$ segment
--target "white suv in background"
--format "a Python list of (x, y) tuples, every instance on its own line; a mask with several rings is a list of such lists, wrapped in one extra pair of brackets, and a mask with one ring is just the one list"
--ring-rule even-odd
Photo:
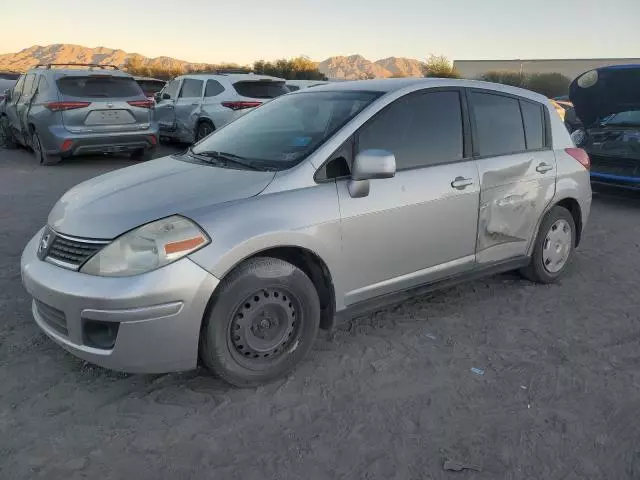
[(180, 76), (169, 82), (156, 96), (156, 118), (159, 124), (161, 138), (188, 143), (197, 142), (219, 128), (256, 107), (274, 98), (289, 92), (284, 79), (262, 75), (248, 74), (191, 74)]

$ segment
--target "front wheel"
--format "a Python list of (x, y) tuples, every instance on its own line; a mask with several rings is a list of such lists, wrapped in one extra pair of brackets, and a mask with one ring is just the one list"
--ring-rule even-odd
[(573, 254), (577, 237), (574, 219), (568, 210), (559, 206), (554, 206), (547, 214), (542, 222), (536, 239), (530, 264), (521, 270), (522, 275), (532, 281), (545, 284), (554, 283), (564, 272)]
[(223, 281), (215, 295), (213, 305), (204, 321), (200, 344), (200, 356), (205, 366), (232, 385), (243, 387), (260, 385), (282, 377), (292, 370), (311, 350), (319, 327), (320, 309), (318, 294), (313, 284), (304, 272), (295, 266), (282, 260), (268, 257), (258, 257), (242, 263)]

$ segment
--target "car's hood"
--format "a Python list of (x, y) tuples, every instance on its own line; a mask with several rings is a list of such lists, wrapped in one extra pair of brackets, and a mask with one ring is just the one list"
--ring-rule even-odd
[(586, 127), (591, 126), (601, 119), (608, 115), (626, 111), (636, 110), (640, 109), (640, 65), (621, 65), (604, 67), (586, 72), (579, 76), (571, 83), (569, 97), (575, 108), (576, 113)]
[(49, 215), (48, 222), (57, 232), (74, 236), (99, 239), (110, 239), (145, 223), (174, 214), (188, 215), (190, 210), (258, 195), (274, 178), (274, 172), (266, 172), (229, 169), (187, 162), (169, 156), (112, 172), (84, 182), (70, 189), (56, 204)]

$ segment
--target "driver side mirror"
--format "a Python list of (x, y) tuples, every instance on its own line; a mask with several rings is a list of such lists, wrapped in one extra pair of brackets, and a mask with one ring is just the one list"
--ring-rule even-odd
[(171, 99), (171, 95), (167, 93), (163, 93), (161, 99), (163, 100), (167, 100)]
[(10, 89), (6, 89), (4, 93), (4, 98), (8, 101), (10, 101), (12, 97), (12, 90)]
[(369, 194), (370, 186), (369, 180), (391, 178), (395, 176), (396, 170), (396, 164), (395, 157), (391, 152), (384, 150), (371, 149), (358, 153), (354, 160), (350, 179), (347, 186), (349, 193), (352, 198), (360, 198), (365, 197)]

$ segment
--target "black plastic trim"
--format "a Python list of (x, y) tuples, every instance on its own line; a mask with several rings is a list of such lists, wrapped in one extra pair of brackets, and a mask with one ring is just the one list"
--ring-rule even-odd
[(409, 289), (379, 296), (351, 305), (344, 309), (336, 313), (336, 324), (345, 322), (355, 317), (371, 313), (394, 304), (400, 303), (415, 297), (470, 281), (524, 267), (530, 263), (530, 257), (524, 256), (501, 262), (493, 263), (487, 266), (477, 267), (469, 271), (430, 283), (423, 284)]

